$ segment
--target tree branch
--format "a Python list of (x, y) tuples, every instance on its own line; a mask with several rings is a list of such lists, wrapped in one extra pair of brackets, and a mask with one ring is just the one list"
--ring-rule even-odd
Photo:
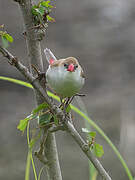
[(46, 103), (48, 104), (50, 109), (53, 114), (55, 114), (60, 121), (61, 122), (65, 124), (66, 129), (74, 139), (77, 143), (88, 158), (93, 164), (99, 173), (103, 178), (107, 180), (111, 180), (111, 178), (97, 158), (93, 155), (89, 149), (87, 144), (82, 138), (76, 130), (73, 125), (73, 124), (70, 123), (70, 119), (66, 116), (65, 115), (62, 110), (53, 103), (48, 96), (40, 84), (39, 81), (34, 79), (34, 78), (27, 68), (20, 62), (10, 53), (5, 49), (0, 46), (0, 52), (7, 58), (9, 63), (17, 68), (27, 79), (32, 85), (34, 89), (36, 89), (43, 98)]
[(88, 145), (82, 138), (73, 125), (74, 124), (70, 124), (72, 123), (68, 121), (67, 123), (66, 121), (66, 124), (67, 130), (76, 142), (80, 147), (85, 154), (88, 158), (93, 164), (99, 173), (103, 178), (103, 179), (107, 180), (111, 180), (111, 178), (104, 168), (103, 167), (101, 163), (99, 161), (93, 154), (90, 150), (89, 146)]

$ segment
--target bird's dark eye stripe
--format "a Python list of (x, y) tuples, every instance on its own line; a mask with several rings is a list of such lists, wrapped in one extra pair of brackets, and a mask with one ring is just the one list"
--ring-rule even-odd
[(69, 65), (65, 63), (64, 66), (65, 67), (67, 68), (68, 66)]
[[(64, 66), (66, 68), (68, 68), (69, 64), (65, 63)], [(77, 69), (78, 67), (77, 63), (75, 66), (74, 64), (74, 68)]]

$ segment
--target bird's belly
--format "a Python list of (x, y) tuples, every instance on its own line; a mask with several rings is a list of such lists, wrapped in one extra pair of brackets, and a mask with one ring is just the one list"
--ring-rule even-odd
[(63, 75), (62, 75), (59, 73), (56, 74), (56, 71), (55, 74), (51, 73), (47, 73), (46, 75), (47, 79), (47, 82), (52, 89), (60, 96), (64, 98), (65, 97), (70, 97), (74, 95), (79, 92), (79, 91), (82, 87), (84, 83), (84, 79), (75, 74), (75, 72), (68, 72)]

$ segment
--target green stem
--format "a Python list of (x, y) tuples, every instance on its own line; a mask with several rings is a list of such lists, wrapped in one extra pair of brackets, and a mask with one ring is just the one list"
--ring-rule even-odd
[(32, 85), (26, 82), (12, 78), (1, 76), (0, 75), (0, 79), (3, 80), (15, 83), (16, 84), (17, 84), (30, 88), (32, 88)]
[(38, 180), (37, 177), (36, 169), (35, 166), (32, 154), (32, 149), (31, 152), (31, 157), (30, 155), (31, 159), (32, 165), (35, 178), (35, 180)]
[(30, 179), (29, 176), (30, 178), (30, 173), (31, 159), (31, 154), (29, 150), (28, 152), (27, 159), (25, 173), (25, 180), (29, 180)]
[[(29, 180), (30, 174), (30, 165), (32, 161), (33, 173), (34, 171), (35, 180), (39, 180), (37, 178), (36, 168), (35, 167), (33, 158), (32, 153), (32, 149), (29, 149), (28, 151), (27, 159), (26, 166), (25, 178), (28, 178), (24, 180)], [(29, 135), (29, 131), (30, 125), (28, 121), (27, 130), (27, 137), (28, 149), (29, 147), (30, 141)]]
[(44, 165), (40, 170), (38, 177), (38, 180), (40, 180), (41, 174), (43, 170), (45, 167)]
[[(30, 150), (28, 150), (27, 159), (25, 173), (25, 180), (29, 180), (30, 178), (30, 174), (31, 160), (31, 154)], [(30, 140), (29, 142), (29, 123), (28, 121), (27, 130), (27, 142), (29, 145)], [(4, 79), (5, 80), (6, 79), (7, 80), (6, 76)], [(13, 81), (12, 80), (11, 78), (11, 81), (12, 82), (15, 82)]]

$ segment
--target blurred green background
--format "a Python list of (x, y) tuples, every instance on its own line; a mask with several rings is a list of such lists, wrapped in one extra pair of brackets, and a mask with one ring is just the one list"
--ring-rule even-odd
[[(131, 0), (83, 0), (73, 0), (63, 1), (58, 0), (53, 3), (57, 6), (53, 15), (56, 19), (56, 23), (50, 23), (46, 33), (45, 39), (42, 43), (42, 52), (44, 61), (45, 69), (47, 68), (45, 57), (43, 53), (43, 48), (49, 47), (57, 58), (72, 56), (77, 57), (84, 70), (86, 77), (86, 82), (84, 87), (81, 92), (87, 94), (83, 99), (89, 116), (101, 127), (116, 146), (126, 161), (134, 176), (135, 174), (135, 134), (134, 136), (135, 128), (135, 51), (135, 1)], [(27, 116), (35, 106), (34, 97), (32, 90), (4, 81), (0, 81), (0, 169), (0, 180), (24, 180), (25, 166), (27, 151), (27, 146), (25, 134), (22, 136), (20, 132), (16, 128), (19, 121)], [(66, 180), (74, 179), (75, 180), (88, 179), (88, 164), (87, 159), (80, 149), (69, 135), (59, 131), (56, 135), (59, 157), (61, 165), (63, 179)], [(22, 34), (24, 30), (21, 13), (18, 5), (12, 1), (6, 0), (0, 0), (0, 24), (4, 24), (9, 33), (14, 37), (14, 42), (8, 49), (27, 65), (27, 59), (28, 57), (26, 48), (25, 39)], [(101, 136), (97, 136), (97, 141), (104, 146), (105, 155), (100, 159), (104, 166), (111, 176), (113, 180), (127, 180), (128, 178), (122, 166), (114, 153)], [(9, 65), (5, 59), (0, 54), (0, 75), (25, 80), (17, 70)], [(84, 127), (84, 121), (77, 116), (74, 119), (74, 125), (81, 134), (81, 127)], [(41, 167), (40, 163), (36, 161), (36, 168)], [(40, 180), (44, 179), (43, 175)]]

